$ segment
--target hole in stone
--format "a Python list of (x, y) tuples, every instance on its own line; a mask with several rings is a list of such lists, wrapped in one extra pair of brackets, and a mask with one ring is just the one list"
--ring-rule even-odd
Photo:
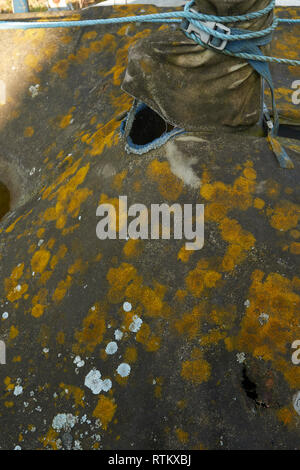
[(10, 193), (7, 187), (0, 181), (0, 220), (2, 219), (7, 212), (9, 212), (10, 208), (11, 199), (10, 197)]
[(147, 106), (143, 106), (137, 113), (134, 120), (130, 133), (130, 137), (134, 145), (145, 145), (150, 143), (164, 134), (169, 129), (165, 121), (155, 112)]

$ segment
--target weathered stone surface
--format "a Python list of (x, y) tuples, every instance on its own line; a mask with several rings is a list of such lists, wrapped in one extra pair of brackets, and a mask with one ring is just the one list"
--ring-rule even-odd
[[(299, 271), (299, 146), (297, 141), (288, 141), (289, 152), (295, 163), (294, 172), (280, 169), (265, 139), (241, 134), (188, 133), (169, 142), (165, 147), (141, 157), (126, 154), (118, 131), (122, 114), (130, 108), (131, 99), (119, 89), (126, 68), (128, 47), (136, 40), (147, 36), (155, 27), (126, 26), (120, 27), (3, 33), (0, 54), (8, 100), (0, 109), (2, 182), (12, 190), (13, 210), (0, 221), (0, 337), (7, 344), (7, 365), (0, 365), (1, 442), (1, 449), (10, 449), (18, 445), (25, 449), (50, 448), (159, 449), (290, 449), (299, 448), (299, 417), (294, 397), (300, 388), (300, 369), (291, 362), (291, 344), (299, 337), (300, 278)], [(206, 216), (204, 249), (188, 253), (184, 248), (185, 241), (98, 240), (96, 236), (96, 209), (101, 201), (118, 205), (119, 195), (128, 195), (128, 204), (179, 203), (204, 203)], [(102, 374), (91, 383), (86, 377), (94, 367)], [(115, 354), (108, 354), (107, 344), (115, 341), (119, 347)], [(123, 363), (130, 365), (130, 374), (123, 378), (118, 372), (127, 370), (118, 366)], [(118, 15), (131, 14), (140, 8), (119, 8)], [(135, 314), (143, 321), (137, 332), (132, 326)], [(132, 311), (123, 307), (125, 301), (132, 305)]]

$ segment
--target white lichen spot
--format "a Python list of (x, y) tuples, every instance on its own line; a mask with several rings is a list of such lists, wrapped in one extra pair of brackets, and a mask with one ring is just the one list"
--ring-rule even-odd
[(34, 166), (30, 171), (29, 175), (31, 176), (36, 172), (36, 168)]
[(14, 388), (14, 392), (13, 392), (15, 396), (18, 396), (22, 394), (23, 392), (23, 387), (19, 385), (18, 385)]
[(81, 357), (80, 356), (76, 356), (73, 362), (78, 368), (83, 367), (85, 365), (85, 361), (81, 359)]
[(20, 446), (18, 445), (16, 445), (14, 449), (15, 450), (22, 450)]
[(104, 392), (108, 392), (112, 387), (112, 383), (110, 379), (106, 379), (102, 381), (102, 389)]
[(126, 312), (130, 312), (132, 309), (132, 304), (129, 302), (124, 302), (123, 305), (123, 310)]
[(39, 248), (44, 242), (43, 238), (42, 240), (41, 238), (38, 243)]
[(7, 319), (9, 315), (8, 312), (4, 312), (2, 315), (2, 319), (5, 319), (3, 320)]
[(114, 336), (116, 341), (120, 341), (121, 340), (123, 336), (123, 332), (121, 330), (117, 329), (116, 331), (115, 329)]
[(269, 319), (269, 315), (265, 313), (261, 313), (259, 316), (259, 322), (262, 326), (267, 323)]
[(77, 421), (77, 417), (72, 415), (73, 414), (68, 414), (62, 413), (64, 414), (59, 414), (54, 417), (52, 423), (52, 428), (59, 432), (63, 429), (67, 431), (73, 428), (75, 425)]
[(118, 366), (117, 371), (117, 372), (121, 377), (125, 377), (129, 376), (131, 369), (130, 365), (126, 363), (122, 363)]
[(32, 97), (33, 98), (34, 98), (38, 95), (40, 86), (39, 84), (35, 84), (37, 85), (32, 85), (29, 87), (29, 91)]
[(298, 391), (293, 397), (293, 404), (294, 408), (298, 415), (300, 415), (300, 391)]
[(89, 372), (85, 378), (85, 383), (84, 381), (85, 386), (89, 388), (92, 392), (94, 394), (98, 394), (102, 391), (106, 392), (111, 389), (112, 384), (110, 380), (108, 379), (102, 380), (101, 378), (101, 374), (99, 370), (94, 369)]
[(49, 349), (48, 348), (44, 348), (43, 350), (43, 354), (44, 352), (45, 354), (49, 353)]
[(17, 285), (14, 290), (16, 290), (18, 292), (22, 291), (21, 290), (21, 285)]
[(137, 333), (140, 329), (143, 322), (143, 320), (139, 317), (136, 315), (134, 315), (132, 321), (132, 322), (129, 327), (129, 330), (132, 332)]
[(105, 350), (106, 354), (111, 355), (115, 354), (118, 349), (118, 347), (117, 343), (113, 341), (113, 342), (108, 343)]
[(239, 362), (241, 364), (245, 362), (246, 358), (246, 356), (244, 352), (240, 352), (242, 353), (238, 353), (236, 354), (237, 362)]
[(250, 306), (250, 302), (251, 301), (247, 300), (244, 302), (244, 306), (247, 308), (251, 307)]

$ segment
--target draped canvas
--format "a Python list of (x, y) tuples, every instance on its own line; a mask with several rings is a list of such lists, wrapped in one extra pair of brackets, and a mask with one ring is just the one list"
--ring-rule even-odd
[[(180, 29), (169, 28), (154, 34), (133, 46), (129, 52), (128, 65), (122, 88), (128, 93), (146, 104), (172, 125), (190, 130), (208, 130), (220, 126), (227, 126), (233, 128), (251, 126), (257, 123), (260, 117), (261, 101), (261, 81), (259, 76), (245, 60), (226, 56), (212, 50), (208, 50), (188, 39)], [(195, 0), (195, 8), (203, 13), (223, 16), (238, 15), (260, 10), (269, 4), (269, 0)], [(242, 29), (257, 30), (264, 29), (272, 22), (272, 13), (252, 21), (233, 25)], [(263, 52), (268, 52), (266, 47)]]

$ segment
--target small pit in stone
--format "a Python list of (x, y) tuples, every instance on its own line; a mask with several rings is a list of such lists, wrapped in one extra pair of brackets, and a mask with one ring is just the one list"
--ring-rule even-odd
[(264, 408), (268, 408), (267, 404), (260, 400), (257, 391), (257, 385), (253, 382), (250, 379), (247, 374), (247, 371), (245, 366), (243, 369), (242, 375), (242, 379), (241, 384), (248, 397), (248, 398), (252, 399), (255, 403), (257, 405)]
[(11, 200), (10, 193), (8, 189), (5, 184), (0, 181), (0, 220), (9, 212), (10, 208)]

